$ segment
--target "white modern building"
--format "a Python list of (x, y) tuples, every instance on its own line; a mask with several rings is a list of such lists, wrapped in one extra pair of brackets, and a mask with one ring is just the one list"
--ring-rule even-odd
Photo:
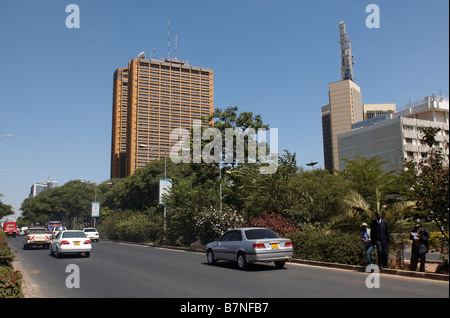
[(58, 182), (56, 181), (47, 180), (45, 181), (36, 183), (31, 186), (30, 197), (34, 197), (40, 193), (41, 192), (49, 189), (54, 188), (58, 186)]
[(436, 137), (436, 146), (443, 147), (445, 142), (449, 142), (449, 100), (445, 98), (437, 98), (433, 95), (413, 104), (408, 105), (394, 114), (386, 114), (378, 116), (356, 123), (352, 125), (352, 131), (338, 135), (339, 170), (343, 170), (345, 166), (344, 158), (349, 159), (359, 156), (370, 158), (376, 156), (381, 157), (383, 161), (387, 161), (383, 168), (387, 171), (395, 169), (401, 170), (405, 160), (418, 160), (427, 156), (430, 150), (423, 140), (423, 135), (421, 132), (424, 127), (436, 127), (440, 129)]

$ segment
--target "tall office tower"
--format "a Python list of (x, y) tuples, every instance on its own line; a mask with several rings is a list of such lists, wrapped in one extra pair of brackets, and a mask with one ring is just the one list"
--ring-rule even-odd
[(127, 137), (127, 114), (128, 92), (128, 68), (119, 68), (114, 72), (113, 91), (113, 107), (112, 130), (112, 143), (111, 174), (111, 178), (122, 178), (126, 176), (126, 153), (127, 143), (126, 145)]
[(201, 120), (205, 125), (209, 125), (210, 121), (203, 120), (213, 114), (213, 71), (209, 69), (191, 66), (180, 60), (167, 58), (166, 60), (146, 59), (142, 52), (138, 57), (130, 61), (127, 68), (115, 70), (114, 82), (112, 144), (111, 177), (125, 177), (132, 174), (135, 170), (144, 166), (151, 161), (169, 156), (170, 149), (174, 142), (170, 142), (170, 133), (176, 128), (191, 128), (194, 120)]
[(329, 83), (329, 104), (322, 108), (323, 150), (324, 148), (324, 162), (325, 168), (331, 172), (334, 169), (339, 169), (339, 161), (337, 143), (337, 138), (339, 134), (351, 131), (351, 125), (356, 122), (364, 120), (362, 101), (362, 97), (360, 87), (353, 82), (353, 65), (350, 36), (346, 34), (345, 26), (344, 22), (340, 22), (339, 27), (341, 62), (341, 81), (333, 82)]
[(353, 124), (367, 120), (383, 114), (393, 114), (395, 111), (395, 104), (391, 103), (386, 104), (362, 104), (362, 97), (360, 88), (353, 80), (353, 59), (350, 36), (346, 34), (345, 23), (340, 21), (339, 27), (341, 62), (341, 81), (333, 82), (329, 83), (329, 104), (321, 108), (322, 118), (324, 161), (325, 168), (331, 172), (335, 169), (339, 171), (340, 161), (338, 147), (338, 136), (344, 133), (351, 132)]
[(360, 87), (347, 78), (346, 80), (329, 83), (329, 104), (322, 108), (323, 141), (324, 149), (324, 158), (325, 168), (331, 172), (334, 169), (339, 170), (338, 143), (338, 135), (350, 131), (353, 123), (364, 120), (362, 101), (362, 97)]

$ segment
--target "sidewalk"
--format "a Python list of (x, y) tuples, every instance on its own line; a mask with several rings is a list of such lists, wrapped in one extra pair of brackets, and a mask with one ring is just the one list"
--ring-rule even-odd
[[(404, 270), (400, 269), (383, 269), (379, 272), (382, 274), (396, 275), (400, 276), (421, 278), (437, 280), (445, 281), (449, 281), (449, 274), (439, 274), (434, 272), (437, 265), (432, 261), (426, 263), (426, 272)], [(361, 272), (365, 272), (366, 267), (357, 265), (352, 265), (333, 263), (322, 262), (305, 260), (295, 259), (291, 259), (290, 262), (316, 266), (329, 267), (350, 270)], [(409, 265), (409, 260), (405, 260), (406, 269)]]

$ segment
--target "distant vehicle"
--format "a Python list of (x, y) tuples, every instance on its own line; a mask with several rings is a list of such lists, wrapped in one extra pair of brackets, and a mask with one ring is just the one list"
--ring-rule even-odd
[(86, 235), (86, 236), (90, 238), (91, 241), (99, 241), (99, 235), (98, 231), (94, 228), (84, 228), (83, 231)]
[(21, 227), (18, 234), (23, 236), (24, 235), (27, 233), (28, 229), (28, 227)]
[(75, 230), (69, 230), (65, 231), (60, 231), (56, 236), (52, 242), (50, 248), (50, 255), (55, 255), (60, 258), (61, 254), (70, 253), (75, 253), (80, 254), (84, 253), (86, 257), (89, 257), (92, 247), (90, 239), (87, 237), (83, 231)]
[(207, 244), (206, 249), (207, 262), (212, 265), (219, 260), (225, 260), (236, 261), (240, 269), (246, 269), (249, 263), (258, 262), (274, 262), (277, 268), (282, 268), (285, 264), (293, 255), (293, 246), (291, 240), (281, 238), (275, 233), (267, 228), (255, 227), (248, 227), (244, 228), (238, 228), (230, 230), (224, 233), (217, 241)]
[(28, 249), (34, 246), (40, 246), (46, 249), (48, 249), (49, 248), (51, 243), (52, 237), (51, 233), (47, 231), (45, 227), (41, 226), (33, 226), (28, 229), (28, 233), (27, 234), (24, 238), (24, 249)]
[(6, 234), (8, 236), (16, 237), (16, 236), (18, 233), (17, 226), (16, 222), (5, 222), (3, 225), (3, 230)]
[(46, 223), (45, 226), (46, 230), (51, 232), (52, 231), (54, 227), (58, 226), (62, 226), (62, 222), (60, 221), (50, 221)]
[(63, 226), (57, 226), (53, 228), (52, 233), (52, 238), (53, 240), (60, 231), (64, 231), (68, 229), (67, 228)]

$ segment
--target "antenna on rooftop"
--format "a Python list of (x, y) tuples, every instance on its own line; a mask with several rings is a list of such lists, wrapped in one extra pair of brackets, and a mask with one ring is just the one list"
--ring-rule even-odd
[(354, 56), (352, 55), (351, 44), (351, 40), (350, 36), (346, 34), (345, 24), (342, 20), (339, 24), (340, 43), (341, 49), (341, 80), (349, 79), (353, 81), (353, 64), (354, 64), (353, 60)]
[(177, 35), (175, 35), (175, 57), (174, 57), (176, 61), (177, 57)]
[(170, 56), (170, 20), (168, 20), (168, 54), (167, 58), (171, 57)]

